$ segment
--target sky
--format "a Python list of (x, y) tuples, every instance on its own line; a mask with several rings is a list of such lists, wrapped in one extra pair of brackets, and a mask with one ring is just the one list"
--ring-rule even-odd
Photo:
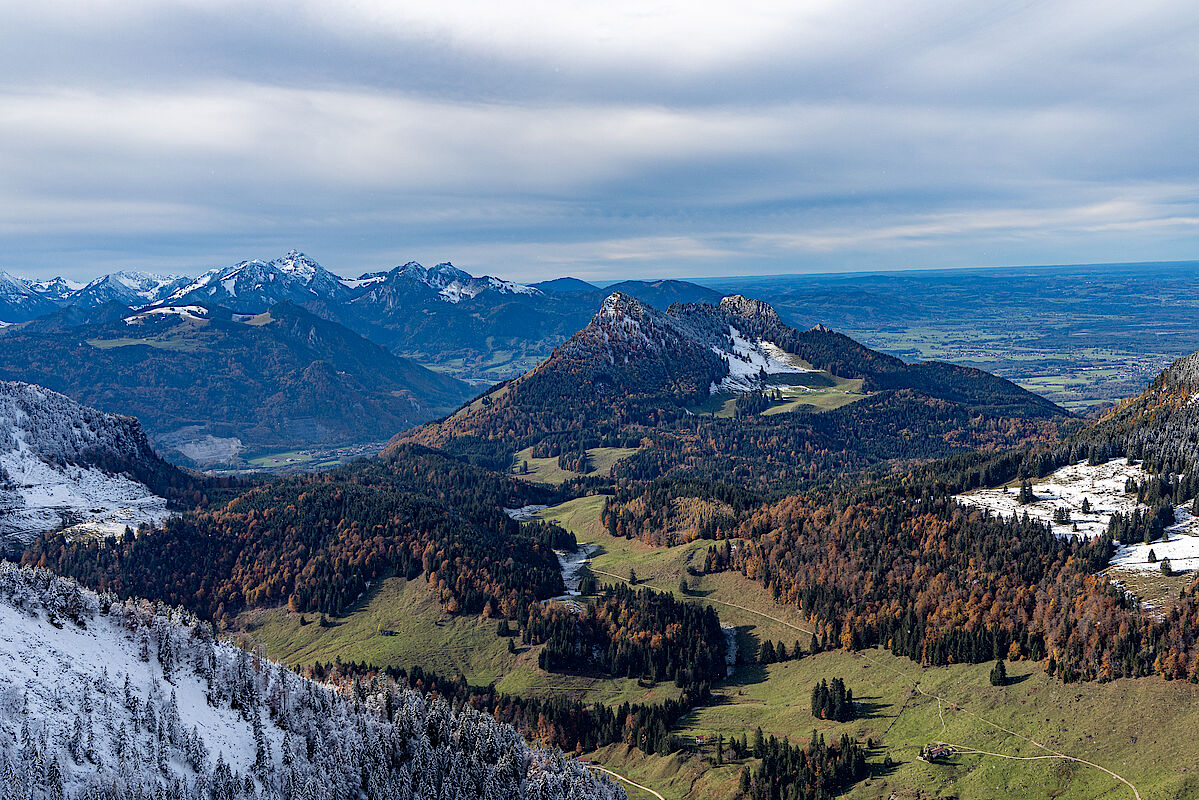
[(318, 2), (91, 0), (0, 0), (0, 269), (30, 277), (88, 278), (120, 268), (186, 273), (300, 249), (341, 275), (354, 275), (416, 260), (528, 281), (569, 274), (592, 280), (1029, 264), (1199, 259), (1199, 6), (1190, 0), (1160, 2), (805, 0), (735, 3), (571, 0)]

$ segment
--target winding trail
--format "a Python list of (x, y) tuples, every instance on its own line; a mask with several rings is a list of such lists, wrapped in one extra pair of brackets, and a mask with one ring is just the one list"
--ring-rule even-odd
[(642, 790), (652, 795), (660, 800), (666, 800), (661, 794), (650, 788), (635, 782), (611, 770), (596, 764), (590, 764), (591, 768), (609, 775), (634, 787)]
[[(946, 743), (963, 753), (986, 755), (1014, 760), (1038, 760), (1053, 759), (1070, 761), (1090, 766), (1105, 773), (1129, 787), (1135, 800), (1143, 800), (1138, 789), (1133, 783), (1121, 775), (1097, 763), (1057, 751), (1033, 739), (1001, 726), (939, 695), (925, 691), (920, 685), (920, 680), (901, 669), (872, 656), (865, 651), (856, 651), (860, 655), (878, 666), (890, 670), (904, 678), (922, 696), (938, 701), (938, 710), (944, 732), (945, 722), (940, 703), (948, 704), (951, 708), (968, 715), (980, 722), (1008, 735), (1026, 742), (1046, 752), (1045, 756), (1015, 756), (979, 750), (962, 745)], [(705, 598), (706, 602), (732, 607), (764, 618), (811, 635), (812, 631), (790, 622), (740, 605)], [(626, 582), (628, 578), (592, 568), (594, 572), (616, 578)], [(661, 590), (646, 581), (641, 584)]]

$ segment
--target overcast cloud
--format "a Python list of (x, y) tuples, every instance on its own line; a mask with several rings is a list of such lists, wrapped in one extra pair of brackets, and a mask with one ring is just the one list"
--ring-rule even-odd
[(118, 267), (188, 272), (299, 248), (344, 275), (418, 259), (529, 281), (564, 274), (599, 280), (638, 276), (691, 276), (910, 267), (1199, 259), (1199, 7), (1193, 2), (735, 2), (355, 2), (0, 2), (0, 267), (21, 275), (86, 278)]

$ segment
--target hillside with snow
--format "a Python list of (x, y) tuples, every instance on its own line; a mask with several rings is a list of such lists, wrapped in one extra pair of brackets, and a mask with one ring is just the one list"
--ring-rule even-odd
[[(1017, 487), (982, 489), (955, 496), (955, 500), (964, 505), (984, 509), (1005, 518), (1027, 514), (1030, 518), (1050, 525), (1053, 531), (1062, 537), (1079, 536), (1089, 538), (1106, 534), (1113, 515), (1151, 512), (1151, 506), (1138, 501), (1136, 492), (1128, 490), (1155, 477), (1140, 464), (1120, 457), (1097, 465), (1084, 461), (1066, 466), (1031, 484), (1034, 500), (1021, 504)], [(1147, 572), (1159, 571), (1161, 559), (1167, 559), (1175, 570), (1199, 569), (1199, 519), (1192, 514), (1190, 502), (1174, 506), (1174, 523), (1164, 528), (1165, 537), (1151, 542), (1117, 543), (1110, 565), (1123, 569)]]
[(473, 710), (452, 710), (444, 701), (373, 679), (344, 693), (314, 683), (264, 659), (215, 640), (213, 628), (182, 611), (94, 594), (50, 573), (0, 561), (0, 800), (48, 797), (115, 800), (351, 798), (440, 798), (618, 800), (625, 792), (560, 753), (530, 748), (515, 730)]
[(120, 534), (125, 527), (158, 522), (168, 516), (167, 501), (153, 492), (144, 481), (171, 469), (154, 454), (139, 423), (135, 419), (107, 414), (82, 405), (65, 396), (31, 384), (0, 382), (0, 537), (26, 538), (68, 525), (74, 533)]

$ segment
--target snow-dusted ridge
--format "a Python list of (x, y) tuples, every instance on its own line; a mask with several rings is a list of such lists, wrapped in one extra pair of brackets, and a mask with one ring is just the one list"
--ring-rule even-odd
[(182, 319), (194, 321), (199, 321), (207, 319), (209, 315), (209, 310), (203, 306), (188, 305), (178, 306), (169, 305), (150, 308), (123, 319), (127, 325), (138, 324), (150, 319), (168, 316), (176, 316)]
[(747, 393), (772, 386), (771, 376), (796, 375), (814, 371), (800, 359), (784, 351), (774, 343), (748, 332), (755, 317), (778, 317), (769, 305), (737, 296), (725, 297), (717, 307), (695, 304), (659, 311), (621, 292), (615, 292), (606, 298), (590, 324), (580, 335), (609, 351), (607, 357), (610, 363), (628, 359), (628, 352), (646, 351), (658, 354), (676, 355), (686, 349), (701, 349), (719, 358), (724, 366), (723, 378), (711, 381), (709, 393)]
[(97, 595), (46, 571), (0, 562), (0, 800), (59, 797), (69, 800), (252, 800), (452, 798), (567, 800), (619, 800), (625, 792), (562, 754), (530, 747), (515, 730), (471, 709), (454, 711), (443, 701), (375, 680), (345, 693), (314, 683), (260, 657), (215, 641), (211, 626), (178, 609)]
[(355, 279), (338, 276), (301, 252), (294, 250), (274, 260), (254, 259), (208, 270), (196, 278), (130, 271), (122, 271), (104, 275), (85, 284), (60, 278), (31, 281), (0, 272), (0, 310), (18, 323), (65, 306), (76, 305), (95, 307), (115, 301), (135, 310), (158, 306), (225, 305), (237, 311), (253, 310), (255, 314), (278, 302), (289, 300), (297, 302), (351, 302), (395, 276), (430, 287), (442, 301), (456, 304), (489, 291), (497, 294), (541, 296), (540, 289), (493, 276), (474, 276), (446, 262), (427, 269), (414, 261), (387, 271), (368, 272)]
[(167, 501), (127, 474), (113, 472), (104, 467), (116, 464), (152, 464), (156, 459), (137, 420), (98, 412), (55, 392), (29, 384), (0, 381), (0, 536), (26, 538), (70, 524), (72, 533), (120, 534), (126, 526), (160, 522), (168, 516)]

